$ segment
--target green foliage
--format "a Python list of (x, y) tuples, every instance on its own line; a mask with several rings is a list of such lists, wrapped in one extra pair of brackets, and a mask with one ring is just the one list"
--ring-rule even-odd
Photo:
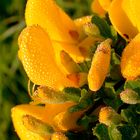
[(100, 32), (101, 35), (105, 38), (112, 38), (111, 30), (110, 26), (105, 19), (98, 17), (100, 16), (94, 15), (92, 18), (92, 23), (93, 23), (99, 28)]
[(131, 89), (139, 93), (140, 95), (140, 79), (138, 79), (131, 81), (132, 80), (127, 81), (124, 86), (124, 89)]
[(86, 89), (82, 89), (81, 92), (81, 96), (79, 100), (79, 103), (69, 108), (70, 113), (71, 112), (75, 112), (80, 111), (86, 109), (92, 105), (93, 105), (94, 102), (92, 97), (92, 93), (88, 92)]
[(98, 139), (101, 140), (109, 140), (108, 129), (106, 125), (102, 124), (97, 124), (95, 128), (93, 129), (93, 133), (96, 137), (97, 136)]
[(63, 89), (63, 93), (64, 92), (67, 99), (75, 102), (79, 102), (81, 91), (81, 90), (77, 88), (67, 87)]
[(18, 59), (17, 54), (18, 47), (17, 44), (17, 39), (18, 35), (21, 30), (25, 25), (23, 21), (23, 11), (25, 3), (25, 0), (19, 0), (21, 1), (15, 0), (1, 0), (0, 9), (0, 109), (2, 113), (1, 112), (0, 119), (0, 139), (3, 140), (13, 140), (17, 140), (11, 121), (11, 108), (17, 104), (24, 103), (28, 102), (29, 101), (27, 93), (27, 80), (28, 80)]
[(117, 126), (113, 125), (109, 127), (108, 126), (108, 131), (110, 140), (122, 140), (122, 134), (118, 131)]

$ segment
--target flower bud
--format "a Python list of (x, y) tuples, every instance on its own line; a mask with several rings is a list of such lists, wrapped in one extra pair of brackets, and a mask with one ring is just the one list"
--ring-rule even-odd
[(35, 104), (36, 103), (45, 103), (54, 104), (63, 103), (67, 101), (67, 99), (64, 93), (60, 91), (55, 90), (46, 86), (39, 86), (35, 92), (34, 93), (32, 97), (32, 98)]
[(124, 91), (120, 93), (120, 97), (123, 102), (129, 104), (135, 104), (140, 103), (140, 97), (137, 92), (134, 92), (136, 91), (129, 89), (128, 89), (124, 90)]
[(101, 108), (101, 109), (99, 113), (99, 122), (107, 125), (108, 126), (112, 125), (113, 124), (119, 124), (121, 122), (122, 118), (121, 117), (113, 108), (109, 107), (105, 107)]
[(45, 123), (38, 119), (37, 119), (34, 117), (30, 115), (24, 115), (22, 118), (23, 124), (28, 130), (43, 136), (50, 135), (54, 132), (53, 128), (48, 124)]

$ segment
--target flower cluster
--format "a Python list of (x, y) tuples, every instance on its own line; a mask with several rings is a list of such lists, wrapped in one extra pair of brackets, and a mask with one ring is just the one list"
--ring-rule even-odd
[[(117, 85), (113, 80), (115, 79), (118, 83), (119, 76), (122, 78), (122, 76), (128, 80), (135, 80), (140, 74), (140, 51), (139, 47), (140, 43), (140, 36), (139, 32), (140, 28), (139, 20), (140, 13), (139, 11), (140, 5), (138, 0), (94, 0), (91, 7), (94, 13), (93, 16), (88, 16), (73, 20), (56, 4), (54, 0), (28, 0), (25, 13), (25, 18), (27, 26), (21, 33), (18, 40), (19, 46), (18, 55), (31, 82), (34, 83), (33, 90), (30, 94), (32, 101), (30, 104), (16, 106), (12, 110), (12, 118), (15, 129), (21, 140), (50, 140), (68, 140), (68, 138), (65, 134), (69, 131), (78, 132), (82, 132), (86, 130), (86, 128), (79, 124), (87, 119), (89, 123), (93, 121), (91, 118), (95, 115), (98, 118), (99, 122), (109, 126), (113, 124), (120, 124), (123, 119), (117, 112), (118, 106), (115, 111), (112, 107), (104, 106), (104, 102), (99, 106), (96, 111), (91, 111), (96, 103), (102, 96), (100, 91), (109, 83), (106, 79), (110, 79)], [(124, 42), (125, 39), (127, 45), (122, 53), (121, 62), (119, 63), (119, 59), (115, 53), (115, 63), (112, 63), (114, 46), (117, 47), (118, 40), (116, 30)], [(139, 103), (139, 95), (132, 90), (128, 90), (132, 92), (123, 91), (120, 95), (123, 102), (136, 104)], [(115, 70), (114, 67), (121, 65), (121, 74), (116, 78), (112, 73), (111, 69)], [(90, 119), (85, 117), (85, 114), (91, 112)], [(106, 16), (108, 14), (111, 24), (107, 23)], [(98, 94), (99, 91), (100, 98), (93, 94)], [(133, 101), (131, 101), (131, 95), (133, 95)], [(115, 94), (115, 100), (117, 100), (117, 96)], [(129, 101), (125, 99), (129, 97)], [(83, 117), (83, 120), (78, 120)], [(115, 71), (114, 74), (119, 73)], [(118, 105), (121, 106), (122, 102)]]

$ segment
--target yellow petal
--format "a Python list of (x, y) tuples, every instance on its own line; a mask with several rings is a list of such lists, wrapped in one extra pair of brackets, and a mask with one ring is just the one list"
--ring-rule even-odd
[(121, 70), (123, 77), (124, 77), (129, 80), (130, 79), (134, 79), (138, 76), (140, 75), (140, 33), (127, 45), (122, 54), (121, 63)]
[(78, 87), (80, 87), (86, 84), (87, 82), (87, 73), (80, 72), (78, 73), (72, 73), (68, 75), (67, 74), (67, 78), (74, 82), (77, 86), (78, 84)]
[[(134, 20), (136, 23), (136, 25), (139, 31), (140, 31), (140, 19), (139, 21), (140, 17), (140, 1), (138, 0), (129, 0), (130, 2), (130, 8), (132, 9), (130, 9), (133, 15), (134, 19)], [(132, 19), (133, 21), (133, 18)]]
[(68, 112), (69, 111), (65, 111), (63, 112), (62, 112), (55, 116), (53, 122), (54, 125), (58, 131), (66, 131), (70, 130), (77, 131), (81, 131), (83, 129), (82, 126), (77, 125), (77, 122), (79, 118), (83, 115), (84, 111), (80, 111), (72, 113)]
[(99, 2), (102, 7), (105, 11), (108, 11), (109, 8), (112, 1), (113, 0), (99, 0)]
[(59, 53), (60, 55), (60, 51), (64, 50), (66, 52), (72, 57), (75, 62), (81, 62), (85, 59), (84, 58), (82, 55), (82, 53), (81, 53), (79, 48), (77, 48), (79, 47), (73, 44), (66, 43), (54, 41), (52, 41), (52, 43), (54, 47), (55, 52), (56, 54)]
[(74, 20), (75, 23), (78, 29), (81, 28), (82, 28), (83, 25), (87, 23), (91, 22), (91, 20), (92, 16), (83, 16), (85, 17), (78, 18)]
[(63, 104), (46, 104), (46, 106), (44, 107), (37, 106), (24, 104), (25, 105), (19, 105), (13, 108), (12, 109), (12, 119), (14, 126), (15, 129), (17, 133), (21, 140), (29, 140), (27, 139), (34, 140), (50, 140), (50, 136), (44, 136), (46, 137), (41, 136), (38, 134), (34, 133), (29, 130), (24, 126), (22, 118), (26, 115), (30, 115), (35, 118), (42, 121), (43, 122), (48, 124), (52, 126), (53, 118), (59, 113), (65, 111), (71, 106), (75, 105), (75, 103), (71, 102), (67, 102)]
[(99, 0), (93, 0), (91, 7), (92, 11), (95, 13), (99, 14), (101, 16), (105, 16), (106, 12), (101, 5), (100, 6)]
[(27, 25), (32, 25), (37, 24), (44, 28), (49, 35), (52, 40), (55, 40), (64, 42), (68, 42), (72, 43), (76, 42), (76, 39), (71, 36), (71, 32), (77, 32), (76, 27), (74, 23), (66, 14), (62, 9), (58, 8), (58, 7), (54, 1), (55, 0), (28, 0), (27, 3), (25, 16)]
[(126, 36), (130, 37), (128, 38), (131, 39), (138, 33), (138, 32), (137, 28), (133, 26), (132, 22), (129, 19), (123, 9), (123, 0), (113, 0), (109, 9), (109, 15), (111, 22), (116, 30), (123, 38), (128, 39)]
[(45, 85), (49, 87), (51, 87), (55, 89), (62, 88), (65, 86), (69, 87), (74, 86), (75, 86), (72, 82), (68, 80), (65, 76), (59, 69), (55, 61), (54, 55), (54, 51), (50, 40), (48, 36), (44, 30), (41, 27), (37, 26), (32, 26), (24, 29), (19, 37), (20, 55), (24, 68), (31, 81), (39, 85)]
[(43, 137), (38, 134), (32, 132), (27, 129), (24, 125), (22, 119), (23, 115), (30, 115), (40, 120), (43, 120), (43, 122), (47, 122), (48, 124), (46, 110), (42, 107), (37, 106), (25, 105), (20, 105), (15, 107), (12, 110), (12, 119), (14, 126), (15, 130), (20, 138), (22, 140), (29, 140), (27, 139), (34, 140), (49, 140), (50, 138), (50, 136), (47, 136)]
[(85, 58), (89, 58), (91, 54), (90, 55), (91, 51), (90, 53), (90, 49), (96, 42), (100, 42), (104, 40), (101, 38), (89, 36), (90, 37), (87, 37), (82, 41), (78, 44), (78, 46), (82, 54)]
[(132, 23), (134, 27), (136, 27), (136, 23), (135, 16), (132, 10), (133, 4), (131, 6), (131, 0), (123, 0), (122, 5), (122, 7), (125, 13), (129, 19)]
[(62, 71), (64, 71), (64, 73), (68, 74), (72, 73), (76, 73), (80, 71), (79, 68), (78, 64), (75, 62), (74, 61), (69, 55), (69, 54), (64, 51), (60, 51), (60, 52), (59, 56), (60, 54), (59, 58), (60, 56), (60, 60), (59, 64), (63, 64), (59, 67), (63, 69)]

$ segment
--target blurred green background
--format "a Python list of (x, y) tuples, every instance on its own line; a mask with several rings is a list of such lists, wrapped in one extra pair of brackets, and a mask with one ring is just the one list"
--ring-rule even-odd
[[(19, 60), (18, 59), (17, 53), (18, 49), (17, 40), (18, 36), (21, 31), (25, 26), (24, 17), (24, 11), (26, 3), (26, 0), (0, 0), (0, 140), (18, 140), (18, 138), (15, 133), (12, 124), (10, 115), (12, 107), (18, 104), (26, 103), (29, 102), (29, 98), (27, 92), (27, 83), (28, 79)], [(81, 17), (81, 16), (90, 14), (90, 4), (92, 0), (56, 0), (59, 5), (73, 18)]]

